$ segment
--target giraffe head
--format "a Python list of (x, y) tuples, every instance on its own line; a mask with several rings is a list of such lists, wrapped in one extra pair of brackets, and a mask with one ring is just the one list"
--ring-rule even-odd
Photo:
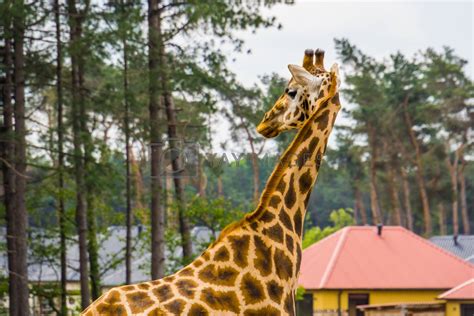
[[(265, 137), (272, 138), (278, 135), (282, 132), (288, 130), (301, 128), (309, 117), (318, 110), (316, 107), (316, 102), (319, 98), (324, 96), (324, 92), (328, 90), (331, 82), (331, 76), (335, 75), (338, 79), (338, 67), (335, 63), (328, 73), (324, 68), (323, 62), (324, 56), (324, 51), (318, 49), (315, 53), (309, 49), (304, 52), (303, 67), (295, 65), (289, 65), (288, 67), (292, 77), (288, 83), (284, 92), (269, 111), (265, 114), (263, 119), (257, 127), (257, 131)], [(315, 55), (315, 62), (313, 65), (313, 55)]]

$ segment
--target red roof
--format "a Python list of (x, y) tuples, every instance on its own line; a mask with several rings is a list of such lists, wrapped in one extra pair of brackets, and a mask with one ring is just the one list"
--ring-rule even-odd
[(439, 299), (452, 300), (474, 300), (474, 278), (473, 278), (469, 280), (442, 294), (438, 297)]
[(425, 239), (402, 227), (396, 226), (384, 226), (381, 235), (377, 235), (377, 228), (372, 226), (350, 226), (342, 229), (304, 250), (302, 260), (299, 284), (307, 289), (449, 289), (467, 280), (474, 277), (474, 265), (463, 260), (442, 249)]

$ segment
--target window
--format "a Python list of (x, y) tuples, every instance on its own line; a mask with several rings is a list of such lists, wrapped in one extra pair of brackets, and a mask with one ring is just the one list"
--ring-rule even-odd
[(461, 316), (474, 316), (474, 304), (461, 304)]
[(349, 300), (348, 304), (349, 308), (349, 316), (364, 316), (364, 312), (360, 310), (357, 309), (357, 306), (362, 305), (368, 305), (369, 303), (369, 294), (349, 294)]
[(296, 301), (296, 312), (297, 316), (312, 316), (313, 314), (313, 295), (310, 293), (304, 294), (303, 299), (304, 300), (300, 300)]

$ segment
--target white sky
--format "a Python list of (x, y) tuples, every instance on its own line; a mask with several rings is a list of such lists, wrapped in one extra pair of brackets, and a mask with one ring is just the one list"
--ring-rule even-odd
[[(452, 1), (414, 1), (410, 2), (392, 1), (367, 2), (355, 1), (334, 1), (328, 2), (304, 0), (296, 1), (295, 5), (276, 5), (269, 12), (277, 17), (278, 22), (282, 23), (284, 29), (278, 30), (276, 28), (260, 30), (255, 34), (248, 32), (239, 34), (246, 41), (245, 47), (252, 50), (251, 54), (238, 55), (235, 62), (230, 63), (230, 68), (236, 73), (239, 80), (248, 86), (259, 81), (258, 76), (274, 72), (289, 78), (287, 64), (293, 63), (300, 64), (306, 48), (321, 48), (326, 51), (325, 60), (327, 69), (336, 61), (333, 38), (347, 38), (366, 54), (380, 59), (398, 51), (409, 56), (429, 47), (440, 49), (445, 45), (455, 48), (456, 54), (469, 61), (466, 71), (472, 78), (474, 71), (472, 63), (474, 59), (473, 20), (474, 10), (473, 1), (456, 2)], [(220, 132), (227, 129), (220, 127), (218, 142), (230, 139), (230, 135)]]
[(259, 30), (256, 34), (242, 33), (247, 48), (252, 50), (251, 55), (240, 55), (231, 66), (242, 82), (249, 84), (257, 81), (257, 76), (266, 73), (277, 72), (285, 76), (289, 75), (286, 65), (291, 62), (300, 64), (305, 48), (323, 48), (326, 52), (327, 69), (336, 59), (333, 39), (345, 37), (368, 55), (378, 58), (386, 57), (398, 50), (407, 55), (411, 56), (419, 50), (429, 47), (440, 49), (444, 44), (453, 47), (457, 54), (469, 61), (470, 75), (474, 73), (472, 63), (474, 50), (473, 45), (473, 13), (474, 7), (472, 1), (457, 2), (451, 1), (415, 1), (411, 3), (396, 1), (363, 2), (357, 1), (336, 1), (328, 2), (304, 0), (297, 1), (294, 5), (277, 5), (270, 10), (283, 25), (283, 30), (271, 29)]

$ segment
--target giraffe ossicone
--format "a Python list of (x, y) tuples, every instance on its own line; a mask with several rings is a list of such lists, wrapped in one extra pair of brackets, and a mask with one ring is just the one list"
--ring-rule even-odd
[[(158, 280), (113, 288), (103, 295), (83, 312), (84, 316), (105, 315), (290, 315), (295, 315), (295, 294), (302, 253), (301, 243), (307, 203), (318, 173), (323, 155), (339, 109), (337, 66), (328, 73), (323, 66), (324, 51), (305, 50), (303, 68), (292, 67), (303, 79), (293, 76), (283, 94), (266, 114), (258, 127), (258, 132), (267, 137), (274, 137), (285, 130), (300, 129), (280, 159), (268, 181), (256, 209), (237, 222), (226, 227), (215, 242), (200, 256), (190, 264), (174, 274)], [(316, 84), (306, 85), (307, 79)]]

